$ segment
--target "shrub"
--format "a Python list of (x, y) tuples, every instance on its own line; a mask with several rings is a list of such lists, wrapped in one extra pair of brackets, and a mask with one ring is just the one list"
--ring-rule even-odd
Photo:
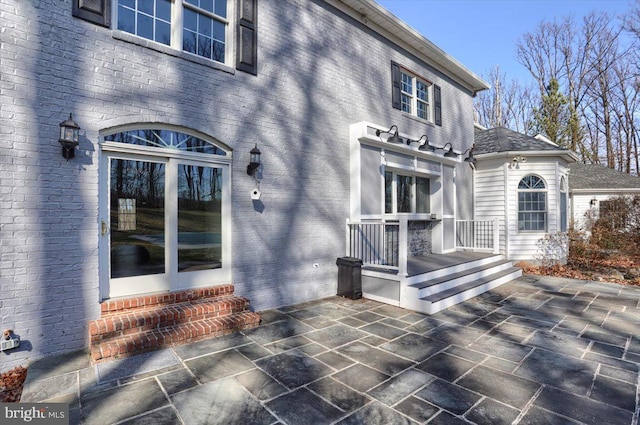
[(547, 234), (537, 242), (538, 252), (535, 256), (541, 267), (548, 269), (552, 268), (558, 265), (565, 264), (567, 261), (569, 250), (569, 238), (567, 232), (558, 232), (554, 234)]
[(590, 243), (606, 250), (616, 250), (626, 254), (637, 254), (638, 248), (640, 241), (640, 196), (628, 196), (620, 195), (601, 202), (598, 217), (592, 220)]

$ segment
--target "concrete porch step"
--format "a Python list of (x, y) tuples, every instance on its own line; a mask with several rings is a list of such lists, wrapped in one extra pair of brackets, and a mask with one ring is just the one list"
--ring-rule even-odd
[(106, 301), (101, 306), (101, 318), (89, 322), (90, 354), (94, 363), (116, 358), (120, 358), (158, 349), (224, 335), (241, 330), (253, 328), (259, 324), (261, 316), (249, 310), (249, 299), (233, 295), (234, 289), (232, 284), (166, 294), (161, 294)]

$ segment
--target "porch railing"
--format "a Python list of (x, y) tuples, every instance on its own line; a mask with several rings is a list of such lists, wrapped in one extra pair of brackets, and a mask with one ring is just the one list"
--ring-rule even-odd
[(399, 274), (406, 275), (407, 263), (407, 220), (391, 221), (351, 221), (347, 218), (347, 239), (346, 244), (348, 256), (361, 259), (363, 264), (389, 270), (397, 270)]
[(491, 252), (495, 254), (499, 254), (499, 243), (498, 220), (495, 219), (491, 220), (456, 220), (456, 249), (459, 249)]

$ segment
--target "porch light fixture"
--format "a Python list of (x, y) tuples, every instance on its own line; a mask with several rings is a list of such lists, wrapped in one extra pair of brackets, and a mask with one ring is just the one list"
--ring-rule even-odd
[[(397, 125), (392, 125), (389, 130), (386, 131), (376, 130), (376, 136), (380, 137), (381, 133), (392, 134), (387, 140), (387, 142), (395, 144), (404, 144), (404, 142), (402, 138), (398, 136), (398, 129)], [(392, 131), (395, 127), (395, 132), (392, 133)]]
[(78, 124), (73, 121), (72, 115), (70, 112), (69, 118), (59, 124), (60, 128), (60, 133), (59, 142), (62, 146), (62, 156), (66, 159), (74, 158), (75, 154), (75, 148), (78, 144), (79, 132), (80, 128)]
[(462, 154), (463, 155), (467, 153), (468, 152), (469, 153), (468, 157), (463, 160), (471, 165), (475, 165), (477, 161), (473, 154), (473, 151), (475, 147), (475, 143), (474, 145)]
[(457, 158), (458, 156), (458, 154), (453, 151), (452, 145), (451, 143), (446, 143), (442, 148), (438, 148), (444, 150), (448, 145), (449, 147), (449, 149), (445, 152), (444, 157), (449, 158)]
[(428, 151), (433, 152), (435, 151), (435, 147), (430, 145), (428, 136), (425, 134), (415, 141), (419, 143), (424, 137), (424, 143), (420, 144), (418, 150), (423, 151)]
[(590, 205), (592, 208), (596, 206), (597, 202), (597, 200), (595, 197), (590, 200)]
[(257, 143), (254, 148), (250, 150), (250, 161), (248, 166), (247, 167), (247, 174), (255, 177), (256, 170), (258, 169), (261, 164), (260, 158), (261, 154), (260, 150), (257, 147)]

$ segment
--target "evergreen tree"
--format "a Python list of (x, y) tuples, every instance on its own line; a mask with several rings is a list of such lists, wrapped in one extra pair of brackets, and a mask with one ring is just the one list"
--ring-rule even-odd
[(534, 128), (553, 142), (562, 147), (569, 147), (572, 123), (568, 99), (560, 92), (559, 83), (554, 77), (545, 88), (545, 94), (542, 96), (540, 108), (534, 108)]

